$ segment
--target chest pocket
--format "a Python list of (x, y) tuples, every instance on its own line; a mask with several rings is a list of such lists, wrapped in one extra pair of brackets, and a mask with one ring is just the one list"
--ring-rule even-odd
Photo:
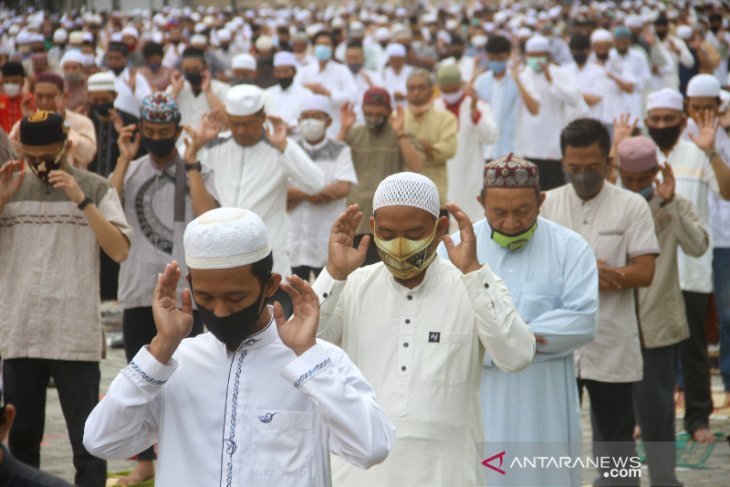
[(598, 232), (597, 245), (595, 252), (598, 260), (602, 260), (610, 267), (621, 267), (626, 265), (627, 257), (625, 238), (625, 228), (617, 228), (615, 229), (605, 229)]
[(253, 449), (253, 461), (252, 468), (257, 474), (275, 477), (304, 477), (311, 476), (310, 468), (314, 448), (313, 439), (313, 431), (314, 413), (299, 411), (276, 411), (259, 409), (255, 411), (252, 443)]
[(439, 332), (438, 342), (434, 341), (437, 337), (423, 336), (423, 361), (422, 365), (425, 381), (433, 385), (446, 386), (465, 384), (469, 370), (471, 361), (473, 335), (471, 333)]
[(562, 289), (554, 284), (544, 283), (529, 283), (523, 285), (521, 295), (519, 309), (521, 318), (528, 324), (538, 317), (551, 310), (555, 309), (561, 305), (561, 301)]

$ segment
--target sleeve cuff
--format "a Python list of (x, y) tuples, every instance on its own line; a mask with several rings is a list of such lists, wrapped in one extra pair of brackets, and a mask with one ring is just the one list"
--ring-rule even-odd
[(492, 305), (494, 301), (490, 295), (491, 293), (498, 292), (499, 286), (498, 278), (491, 270), (487, 264), (484, 264), (480, 270), (471, 272), (461, 276), (462, 280), (475, 309), (488, 305)]
[(327, 299), (332, 298), (338, 288), (340, 288), (344, 285), (346, 281), (338, 281), (329, 274), (326, 267), (320, 272), (320, 273), (312, 287), (319, 300), (320, 307)]
[(326, 353), (325, 349), (318, 344), (316, 344), (300, 356), (288, 364), (281, 372), (282, 377), (293, 384), (295, 388), (300, 388), (309, 380), (331, 366), (333, 362), (330, 356)]
[(178, 366), (177, 362), (173, 358), (168, 365), (161, 364), (149, 351), (149, 345), (142, 347), (129, 364), (122, 372), (126, 376), (136, 384), (142, 387), (161, 387), (168, 381)]

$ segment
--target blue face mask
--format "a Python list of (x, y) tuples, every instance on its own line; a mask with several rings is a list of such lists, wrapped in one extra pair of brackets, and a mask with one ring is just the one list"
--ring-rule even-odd
[(329, 46), (320, 44), (315, 46), (314, 50), (314, 54), (317, 59), (324, 62), (330, 60), (332, 57), (332, 48)]
[(536, 72), (539, 72), (543, 65), (547, 64), (547, 59), (543, 55), (539, 57), (530, 57), (526, 59), (527, 65)]
[(647, 201), (650, 200), (653, 195), (654, 191), (654, 186), (655, 185), (651, 184), (650, 185), (643, 189), (636, 192), (639, 194), (647, 200)]
[(503, 73), (506, 69), (507, 65), (507, 61), (488, 61), (487, 65), (489, 70), (490, 70), (496, 74), (498, 74)]

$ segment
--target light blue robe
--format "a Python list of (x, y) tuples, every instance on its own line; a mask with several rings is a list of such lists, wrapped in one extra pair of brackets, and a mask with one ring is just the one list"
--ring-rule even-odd
[[(579, 405), (574, 364), (574, 350), (594, 339), (598, 324), (598, 279), (595, 256), (587, 242), (576, 233), (541, 217), (535, 234), (525, 247), (516, 251), (508, 251), (491, 240), (491, 229), (485, 219), (474, 224), (479, 262), (487, 264), (507, 284), (520, 317), (527, 323), (535, 335), (548, 339), (546, 344), (537, 344), (537, 352), (531, 365), (517, 373), (507, 373), (492, 365), (490, 358), (486, 355), (483, 367), (480, 393), (486, 445), (485, 459), (504, 451), (503, 476), (487, 468), (488, 485), (540, 485), (581, 486), (581, 468), (517, 468), (513, 462), (516, 457), (580, 457), (582, 442)], [(449, 258), (442, 243), (438, 251), (441, 258)], [(451, 236), (456, 244), (460, 241), (458, 232)]]

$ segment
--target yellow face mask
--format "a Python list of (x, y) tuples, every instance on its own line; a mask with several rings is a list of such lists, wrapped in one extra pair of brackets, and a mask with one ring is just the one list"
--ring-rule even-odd
[(385, 265), (395, 278), (403, 280), (411, 279), (421, 273), (434, 259), (437, 255), (434, 248), (429, 254), (429, 249), (435, 237), (438, 223), (437, 220), (431, 233), (428, 237), (420, 240), (411, 240), (400, 236), (390, 240), (382, 240), (375, 233), (374, 238), (377, 249), (379, 255)]

